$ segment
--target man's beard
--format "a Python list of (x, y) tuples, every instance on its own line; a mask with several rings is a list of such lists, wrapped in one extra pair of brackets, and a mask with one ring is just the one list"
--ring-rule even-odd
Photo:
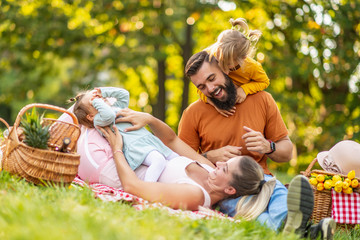
[(226, 80), (225, 84), (225, 88), (221, 86), (223, 89), (227, 94), (227, 98), (223, 101), (219, 100), (216, 98), (212, 97), (208, 97), (214, 104), (217, 108), (224, 110), (231, 110), (234, 105), (235, 107), (237, 97), (237, 93), (236, 88), (232, 80), (228, 75), (224, 74), (225, 80)]

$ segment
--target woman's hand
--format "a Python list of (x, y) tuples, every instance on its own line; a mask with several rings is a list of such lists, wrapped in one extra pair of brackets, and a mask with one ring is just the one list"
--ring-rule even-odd
[(130, 131), (137, 130), (149, 124), (152, 118), (152, 115), (142, 112), (138, 112), (127, 108), (125, 109), (121, 109), (121, 110), (117, 112), (117, 117), (115, 121), (117, 123), (125, 122), (129, 122), (134, 126), (124, 129), (125, 132)]
[[(112, 127), (112, 129), (109, 127), (98, 127), (103, 134), (106, 139), (109, 143), (113, 151), (120, 150), (124, 149), (123, 148), (123, 139), (121, 134), (114, 124)], [(112, 130), (113, 128), (113, 132)]]

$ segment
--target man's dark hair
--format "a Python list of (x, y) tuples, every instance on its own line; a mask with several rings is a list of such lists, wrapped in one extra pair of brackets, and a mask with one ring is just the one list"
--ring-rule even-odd
[(214, 57), (210, 59), (210, 55), (205, 51), (201, 51), (193, 55), (188, 61), (185, 67), (185, 76), (189, 78), (197, 73), (204, 62), (213, 62), (217, 60)]

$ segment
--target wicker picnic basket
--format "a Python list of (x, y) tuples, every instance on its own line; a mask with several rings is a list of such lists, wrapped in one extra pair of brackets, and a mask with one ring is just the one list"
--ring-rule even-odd
[[(62, 184), (66, 185), (71, 183), (77, 174), (78, 168), (80, 161), (80, 157), (76, 152), (76, 144), (80, 134), (80, 130), (76, 116), (72, 113), (62, 108), (46, 104), (30, 104), (21, 109), (16, 119), (13, 127), (9, 126), (6, 121), (0, 118), (0, 121), (4, 123), (9, 130), (9, 135), (0, 144), (1, 149), (3, 152), (3, 158), (1, 163), (2, 169), (26, 179), (26, 180), (35, 184), (53, 184), (57, 185)], [(40, 149), (31, 147), (22, 142), (18, 135), (18, 130), (23, 114), (28, 110), (35, 107), (58, 111), (70, 115), (74, 123), (69, 123), (53, 119), (44, 118), (41, 125), (48, 125), (50, 136), (48, 143), (48, 149)], [(65, 152), (56, 151), (62, 147), (63, 141), (65, 137), (70, 138), (71, 142), (67, 147)]]
[[(318, 223), (321, 219), (329, 217), (331, 217), (332, 205), (332, 201), (331, 190), (327, 190), (325, 189), (321, 191), (318, 191), (315, 186), (312, 186), (314, 194), (314, 207), (313, 212), (311, 218), (312, 219), (314, 223)], [(331, 176), (338, 175), (345, 178), (348, 177), (345, 175), (333, 173), (322, 170), (312, 170), (317, 161), (316, 157), (309, 165), (306, 170), (301, 173), (305, 176), (309, 178), (313, 172), (314, 173), (327, 175)], [(342, 228), (343, 227), (351, 228), (355, 226), (355, 224), (343, 224)], [(355, 188), (353, 192), (360, 192), (359, 188)]]

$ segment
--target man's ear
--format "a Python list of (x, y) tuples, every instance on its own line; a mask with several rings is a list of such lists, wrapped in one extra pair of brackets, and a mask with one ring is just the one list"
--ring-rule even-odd
[(226, 188), (225, 188), (224, 192), (229, 195), (234, 195), (236, 193), (236, 189), (234, 187), (230, 186)]

